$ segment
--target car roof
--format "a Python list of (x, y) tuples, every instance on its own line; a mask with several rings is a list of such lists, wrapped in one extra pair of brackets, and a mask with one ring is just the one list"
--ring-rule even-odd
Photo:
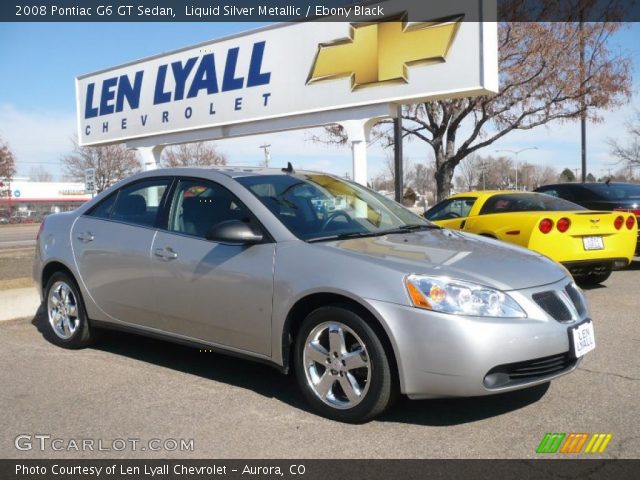
[(461, 193), (457, 193), (448, 198), (458, 198), (470, 196), (484, 197), (488, 197), (496, 195), (524, 194), (530, 194), (541, 195), (541, 192), (537, 192), (514, 190), (485, 190), (481, 191), (472, 191)]
[(151, 176), (172, 175), (192, 175), (200, 173), (203, 174), (214, 172), (232, 178), (255, 176), (290, 175), (303, 174), (335, 176), (331, 174), (315, 171), (294, 169), (294, 171), (290, 172), (281, 168), (271, 168), (251, 166), (224, 166), (216, 165), (214, 166), (185, 166), (160, 168), (144, 172)]
[(214, 166), (209, 168), (214, 170), (231, 178), (250, 176), (282, 175), (295, 174), (324, 174), (319, 172), (304, 170), (295, 170), (290, 172), (281, 168), (254, 167), (248, 166)]
[(587, 182), (583, 183), (579, 182), (565, 182), (563, 183), (547, 184), (538, 188), (545, 188), (561, 186), (566, 187), (566, 186), (573, 187), (582, 187), (580, 186), (589, 187), (600, 187), (629, 186), (640, 186), (640, 185), (632, 183), (626, 182), (608, 182), (610, 183), (602, 182)]

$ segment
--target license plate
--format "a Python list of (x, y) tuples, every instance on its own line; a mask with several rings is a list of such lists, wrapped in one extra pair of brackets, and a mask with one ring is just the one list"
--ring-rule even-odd
[(588, 321), (581, 324), (576, 327), (570, 328), (570, 338), (572, 342), (574, 354), (576, 358), (579, 358), (595, 348), (595, 339), (593, 325), (591, 321)]
[(585, 250), (600, 250), (604, 249), (603, 237), (599, 236), (587, 236), (583, 238), (583, 245)]

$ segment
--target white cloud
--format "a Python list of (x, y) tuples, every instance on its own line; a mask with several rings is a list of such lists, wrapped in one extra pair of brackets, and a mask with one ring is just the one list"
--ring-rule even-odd
[(10, 104), (0, 104), (0, 135), (10, 146), (15, 156), (19, 176), (26, 176), (31, 168), (42, 166), (56, 176), (60, 174), (59, 158), (71, 149), (71, 138), (75, 131), (75, 114), (59, 111), (30, 111), (20, 110)]
[[(56, 176), (60, 174), (59, 158), (71, 150), (71, 138), (75, 131), (75, 115), (67, 111), (39, 111), (18, 109), (13, 104), (0, 104), (0, 137), (8, 142), (16, 155), (19, 175), (27, 175), (32, 167), (43, 166)], [(349, 146), (337, 147), (311, 141), (311, 135), (321, 133), (320, 129), (307, 129), (216, 141), (217, 145), (227, 156), (233, 165), (259, 165), (263, 159), (263, 153), (259, 146), (265, 143), (271, 144), (271, 167), (285, 166), (289, 160), (298, 168), (320, 170), (341, 175), (352, 172), (351, 154)], [(495, 149), (518, 149), (536, 145), (539, 150), (523, 152), (519, 160), (539, 164), (552, 165), (559, 169), (567, 167), (576, 168), (580, 166), (580, 135), (579, 122), (555, 123), (528, 131), (514, 131), (500, 140), (478, 152), (483, 155), (495, 155)], [(588, 170), (599, 176), (608, 168), (616, 169), (615, 160), (610, 157), (606, 139), (614, 137), (624, 139), (624, 123), (634, 115), (633, 101), (624, 107), (615, 111), (603, 113), (604, 122), (596, 124), (588, 123)], [(409, 163), (424, 162), (433, 157), (430, 146), (419, 140), (405, 141), (404, 154)], [(384, 159), (393, 152), (376, 144), (369, 148), (369, 178), (384, 170)], [(464, 139), (464, 129), (458, 140)]]

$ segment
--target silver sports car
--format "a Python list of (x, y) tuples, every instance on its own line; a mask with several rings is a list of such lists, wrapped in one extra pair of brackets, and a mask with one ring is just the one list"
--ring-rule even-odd
[(414, 213), (360, 185), (327, 174), (283, 169), (228, 168), (210, 169), (180, 168), (143, 172), (118, 183), (75, 211), (48, 216), (38, 235), (34, 275), (46, 306), (50, 339), (62, 347), (77, 348), (91, 344), (100, 328), (124, 329), (269, 363), (286, 373), (293, 369), (302, 392), (314, 410), (330, 418), (351, 422), (366, 421), (389, 407), (399, 392), (413, 398), (489, 395), (543, 383), (574, 370), (584, 354), (595, 347), (593, 328), (584, 296), (563, 267), (534, 252), (486, 238), (439, 228)]

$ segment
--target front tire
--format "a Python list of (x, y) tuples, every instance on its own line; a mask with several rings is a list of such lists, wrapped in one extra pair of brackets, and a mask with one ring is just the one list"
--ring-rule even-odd
[(47, 322), (47, 337), (53, 343), (64, 348), (74, 349), (83, 348), (93, 343), (95, 339), (95, 335), (89, 324), (81, 295), (74, 279), (67, 274), (59, 271), (50, 278), (45, 289), (45, 299)]
[(329, 306), (316, 309), (304, 319), (296, 339), (294, 353), (294, 363), (297, 380), (304, 396), (313, 409), (321, 415), (334, 420), (352, 423), (364, 422), (383, 412), (392, 402), (395, 396), (395, 385), (391, 366), (383, 345), (375, 332), (357, 313), (340, 306)]

